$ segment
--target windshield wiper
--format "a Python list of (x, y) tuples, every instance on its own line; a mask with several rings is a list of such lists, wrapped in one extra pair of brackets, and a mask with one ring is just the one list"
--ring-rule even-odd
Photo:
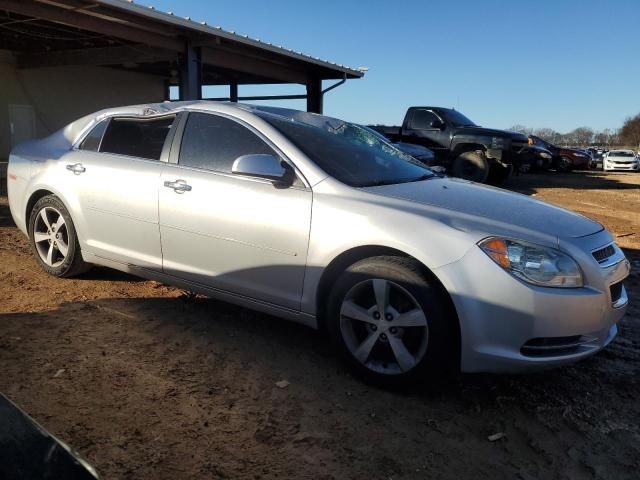
[(369, 187), (389, 185), (406, 183), (410, 183), (427, 180), (438, 176), (434, 173), (430, 173), (426, 174), (420, 176), (413, 179), (401, 180), (403, 179), (397, 180), (399, 179), (389, 180), (381, 180), (371, 181), (361, 186), (364, 187)]
[(407, 182), (416, 182), (430, 179), (435, 177), (437, 176), (433, 173), (431, 173), (422, 175), (421, 176)]

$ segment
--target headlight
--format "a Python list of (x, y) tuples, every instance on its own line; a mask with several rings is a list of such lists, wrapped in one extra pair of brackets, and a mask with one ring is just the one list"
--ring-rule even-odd
[(558, 250), (526, 242), (500, 238), (492, 237), (481, 241), (478, 245), (484, 252), (502, 268), (513, 275), (531, 284), (548, 287), (573, 288), (584, 286), (580, 268), (572, 258)]
[(545, 152), (539, 152), (538, 155), (542, 158), (547, 159), (551, 159), (552, 157), (549, 153)]

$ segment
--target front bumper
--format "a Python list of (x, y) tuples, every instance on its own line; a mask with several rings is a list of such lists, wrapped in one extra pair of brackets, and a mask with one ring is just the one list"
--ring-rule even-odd
[[(617, 333), (617, 324), (625, 313), (627, 305), (626, 294), (623, 287), (619, 298), (613, 299), (610, 286), (623, 281), (629, 273), (629, 262), (625, 259), (603, 269), (592, 257), (594, 265), (584, 270), (587, 283), (583, 288), (568, 289), (537, 287), (519, 280), (505, 272), (478, 248), (473, 248), (459, 261), (437, 269), (436, 273), (450, 293), (457, 311), (461, 329), (461, 370), (465, 372), (517, 372), (568, 364), (596, 353), (611, 342)], [(541, 348), (527, 349), (526, 345)]]
[(623, 163), (617, 162), (611, 162), (607, 161), (604, 165), (604, 170), (617, 170), (636, 171), (640, 170), (640, 162), (627, 162)]

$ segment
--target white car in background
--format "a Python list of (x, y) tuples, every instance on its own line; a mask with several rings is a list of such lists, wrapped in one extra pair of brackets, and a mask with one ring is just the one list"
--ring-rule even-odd
[(619, 150), (610, 150), (603, 158), (603, 171), (620, 170), (627, 170), (636, 171), (640, 170), (640, 159), (636, 153), (633, 150), (625, 149)]

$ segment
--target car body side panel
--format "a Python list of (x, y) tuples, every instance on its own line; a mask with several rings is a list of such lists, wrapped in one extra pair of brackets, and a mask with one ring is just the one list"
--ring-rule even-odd
[[(240, 177), (167, 164), (159, 183), (160, 223), (163, 251), (163, 270), (168, 274), (279, 305), (299, 310), (307, 253), (311, 215), (312, 193), (310, 189), (293, 187), (279, 188), (268, 181)], [(190, 191), (179, 193), (163, 185), (165, 181), (172, 182), (182, 180), (191, 187)]]
[[(332, 179), (328, 179), (314, 187), (314, 198), (311, 233), (302, 302), (302, 312), (316, 315), (316, 293), (325, 268), (341, 254), (356, 247), (371, 246), (391, 248), (412, 256), (429, 268), (434, 268), (454, 261), (463, 256), (470, 247), (468, 233), (448, 226), (436, 218), (428, 218), (424, 213), (427, 208), (414, 204), (415, 209), (402, 211), (394, 207), (404, 200), (385, 198), (357, 189), (347, 187)], [(419, 244), (410, 240), (418, 236), (423, 238), (423, 242)]]

